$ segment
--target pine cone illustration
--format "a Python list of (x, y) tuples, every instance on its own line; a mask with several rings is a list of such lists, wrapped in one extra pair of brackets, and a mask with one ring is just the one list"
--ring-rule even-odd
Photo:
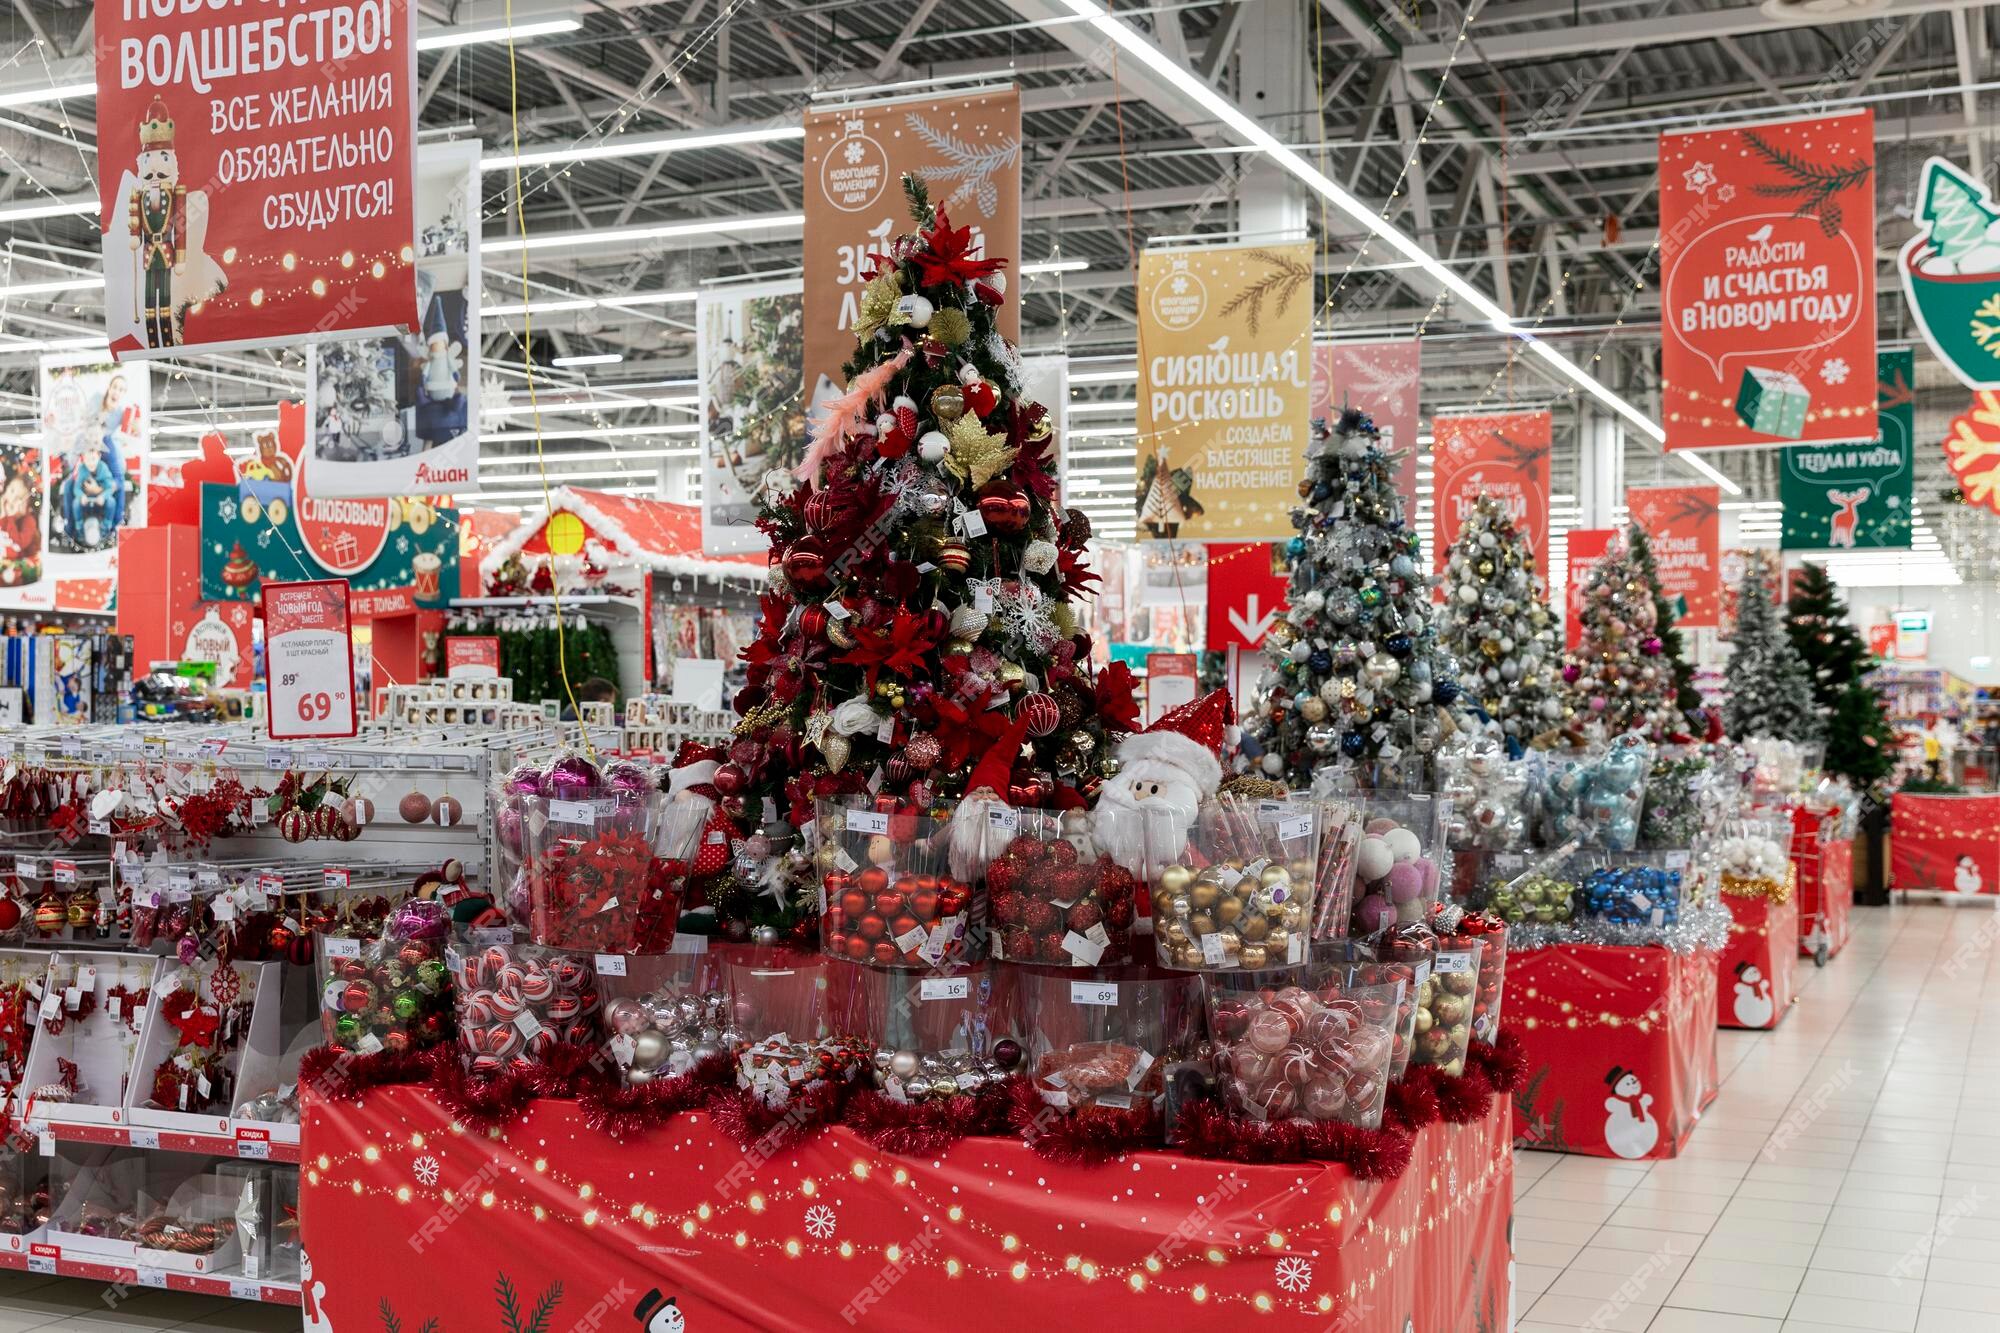
[(1827, 237), (1839, 236), (1842, 220), (1842, 210), (1837, 202), (1829, 201), (1820, 207), (1817, 214), (1820, 228)]

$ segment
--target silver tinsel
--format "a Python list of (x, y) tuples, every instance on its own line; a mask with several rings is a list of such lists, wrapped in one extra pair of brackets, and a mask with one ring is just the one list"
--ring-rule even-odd
[(1659, 927), (1648, 924), (1615, 925), (1596, 918), (1580, 918), (1563, 923), (1513, 922), (1508, 927), (1508, 948), (1512, 954), (1563, 944), (1583, 943), (1629, 947), (1663, 947), (1683, 956), (1699, 950), (1720, 951), (1727, 945), (1732, 917), (1727, 907), (1717, 900), (1708, 900), (1684, 908), (1677, 924)]

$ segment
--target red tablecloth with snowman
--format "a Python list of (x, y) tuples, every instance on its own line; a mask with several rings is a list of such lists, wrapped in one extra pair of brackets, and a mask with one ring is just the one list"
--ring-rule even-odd
[(1763, 896), (1720, 895), (1732, 916), (1728, 943), (1718, 958), (1716, 977), (1718, 1023), (1725, 1028), (1770, 1029), (1780, 1025), (1795, 996), (1795, 968), (1799, 954), (1799, 897), (1795, 891), (1778, 904)]
[(682, 1115), (651, 1137), (623, 1146), (586, 1126), (574, 1103), (539, 1101), (497, 1138), (460, 1132), (424, 1088), (403, 1086), (372, 1089), (359, 1105), (309, 1098), (303, 1132), (301, 1207), (307, 1330), (523, 1327), (675, 1333), (836, 1328), (1006, 1330), (1042, 1323), (1068, 1328), (1340, 1328), (1345, 1333), (1510, 1328), (1512, 1163), (1507, 1099), (1471, 1125), (1433, 1124), (1418, 1135), (1409, 1168), (1392, 1183), (1359, 1183), (1337, 1165), (1245, 1166), (1156, 1152), (1093, 1168), (1052, 1165), (1015, 1139), (964, 1139), (937, 1161), (895, 1157), (838, 1128), (778, 1152), (742, 1151), (699, 1114)]
[(1717, 953), (1699, 950), (1680, 955), (1665, 948), (1569, 944), (1509, 954), (1505, 1025), (1520, 1040), (1528, 1055), (1529, 1078), (1514, 1095), (1517, 1140), (1522, 1146), (1583, 1154), (1637, 1159), (1673, 1157), (1685, 1146), (1702, 1111), (1716, 1096)]

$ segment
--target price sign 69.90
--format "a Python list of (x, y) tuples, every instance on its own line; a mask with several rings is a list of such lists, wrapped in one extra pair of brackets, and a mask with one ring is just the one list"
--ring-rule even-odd
[(346, 580), (318, 580), (292, 583), (267, 583), (262, 586), (270, 736), (282, 740), (354, 736), (358, 730), (348, 589)]

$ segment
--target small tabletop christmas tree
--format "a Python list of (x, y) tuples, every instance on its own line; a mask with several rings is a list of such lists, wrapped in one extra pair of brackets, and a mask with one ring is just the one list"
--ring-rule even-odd
[(1562, 718), (1558, 670), (1561, 651), (1547, 601), (1547, 588), (1526, 537), (1497, 499), (1483, 495), (1464, 523), (1448, 557), (1443, 576), (1444, 600), (1439, 629), (1441, 646), (1456, 659), (1468, 702), (1477, 704), (1511, 741), (1523, 746), (1537, 735), (1556, 729)]
[(1809, 671), (1814, 696), (1828, 724), (1824, 767), (1864, 789), (1886, 777), (1895, 766), (1894, 736), (1878, 693), (1861, 679), (1875, 663), (1824, 565), (1805, 564), (1787, 605), (1786, 628), (1792, 644)]
[(1459, 694), (1451, 660), (1440, 648), (1428, 581), (1420, 572), (1421, 548), (1418, 536), (1404, 521), (1403, 502), (1394, 485), (1395, 465), (1367, 416), (1347, 410), (1333, 431), (1316, 421), (1293, 522), (1301, 533), (1290, 541), (1289, 610), (1266, 637), (1267, 670), (1260, 685), (1266, 704), (1251, 728), (1265, 774), (1308, 785), (1318, 766), (1341, 760), (1376, 766), (1375, 780), (1399, 783), (1421, 778), (1422, 760), (1435, 750), (1447, 726), (1443, 712)]
[(1809, 672), (1778, 616), (1769, 585), (1773, 573), (1767, 556), (1752, 554), (1738, 591), (1737, 623), (1731, 656), (1724, 672), (1729, 695), (1723, 716), (1730, 734), (1738, 738), (1773, 737), (1802, 742), (1818, 741), (1823, 734), (1822, 718), (1814, 699)]
[(1673, 698), (1673, 673), (1659, 629), (1659, 587), (1636, 562), (1629, 532), (1625, 540), (1614, 540), (1604, 555), (1585, 570), (1580, 595), (1580, 640), (1563, 668), (1573, 723), (1588, 732), (1616, 735), (1635, 730), (1659, 737), (1678, 731)]
[(915, 178), (904, 179), (917, 229), (869, 257), (846, 393), (828, 403), (797, 471), (767, 476), (759, 525), (771, 537), (773, 564), (758, 637), (745, 651), (748, 682), (737, 698), (737, 737), (713, 778), (723, 807), (745, 834), (737, 892), (717, 903), (724, 920), (791, 925), (810, 894), (759, 891), (757, 862), (784, 848), (821, 798), (863, 798), (894, 812), (939, 813), (962, 796), (973, 763), (1002, 738), (1026, 733), (1001, 799), (1028, 806), (1085, 807), (1096, 790), (1113, 736), (1138, 727), (1131, 675), (1121, 664), (1093, 673), (1090, 637), (1078, 629), (1074, 605), (1097, 577), (1086, 568), (1087, 516), (1059, 505), (1051, 418), (1026, 397), (1017, 352), (997, 333), (995, 312), (1005, 299), (1004, 260), (983, 257), (969, 227), (955, 227)]

